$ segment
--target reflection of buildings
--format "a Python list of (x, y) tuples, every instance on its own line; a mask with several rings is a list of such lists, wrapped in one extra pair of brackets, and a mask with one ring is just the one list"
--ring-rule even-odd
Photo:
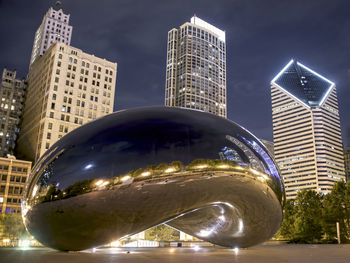
[(226, 55), (225, 32), (194, 16), (191, 18), (191, 22), (187, 22), (178, 29), (171, 29), (168, 33), (167, 61), (166, 74), (165, 105), (190, 108), (212, 113), (224, 117), (227, 115), (226, 110)]
[(348, 182), (350, 179), (350, 147), (345, 147), (344, 152), (345, 166), (345, 170)]
[(335, 182), (345, 179), (343, 152), (336, 89), (334, 84), (320, 75), (296, 61), (292, 60), (285, 67), (271, 82), (272, 109), (275, 159), (279, 165), (285, 184), (287, 198), (295, 198), (298, 191), (304, 189), (312, 189), (321, 193), (328, 193), (332, 188)]
[(16, 71), (12, 71), (4, 69), (1, 80), (0, 99), (1, 103), (0, 110), (0, 122), (1, 126), (0, 131), (0, 157), (4, 157), (8, 154), (13, 155), (16, 141), (19, 131), (19, 125), (23, 109), (25, 94), (26, 85), (24, 80), (20, 80), (16, 79)]
[(55, 43), (46, 51), (44, 55), (36, 60), (31, 67), (28, 76), (28, 91), (24, 111), (22, 128), (18, 142), (18, 150), (24, 157), (30, 160), (37, 160), (50, 146), (67, 133), (80, 126), (88, 122), (112, 112), (113, 108), (116, 79), (116, 70), (117, 64), (94, 56), (83, 52), (82, 50), (60, 43)]
[(261, 141), (268, 150), (272, 155), (273, 158), (274, 156), (274, 147), (273, 142), (267, 140), (261, 139)]
[(42, 56), (52, 43), (60, 42), (65, 44), (70, 45), (72, 30), (72, 26), (69, 25), (69, 20), (70, 16), (63, 13), (62, 9), (57, 10), (50, 8), (44, 17), (41, 24), (37, 30), (35, 34), (30, 64), (34, 62), (37, 57)]
[(23, 197), (24, 186), (31, 169), (31, 162), (19, 160), (12, 156), (8, 158), (0, 158), (0, 213), (20, 213), (21, 209), (21, 200)]

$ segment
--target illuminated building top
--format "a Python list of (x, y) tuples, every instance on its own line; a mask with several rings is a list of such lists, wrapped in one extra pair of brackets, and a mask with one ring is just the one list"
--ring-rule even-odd
[(325, 100), (335, 85), (335, 84), (324, 77), (295, 60), (291, 60), (282, 70), (272, 81), (272, 84), (276, 85), (280, 87), (291, 95), (306, 106), (309, 107), (318, 106), (322, 105)]
[(195, 16), (194, 15), (191, 19), (191, 23), (202, 27), (210, 31), (211, 31), (217, 35), (221, 41), (225, 42), (225, 31), (221, 30), (214, 26)]

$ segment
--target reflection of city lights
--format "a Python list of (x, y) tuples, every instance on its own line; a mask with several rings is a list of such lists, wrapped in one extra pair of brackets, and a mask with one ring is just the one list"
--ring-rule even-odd
[(195, 245), (194, 244), (193, 249), (196, 251), (200, 250), (200, 246), (199, 245)]
[(100, 180), (96, 182), (95, 185), (98, 186), (102, 185), (104, 181), (105, 180)]
[(210, 236), (213, 231), (211, 230), (202, 230), (198, 233), (196, 234), (201, 237), (206, 237)]
[(199, 165), (194, 168), (201, 169), (208, 167), (208, 165)]
[(88, 170), (94, 167), (95, 166), (91, 163), (89, 164), (87, 164), (84, 168), (84, 170)]
[(216, 167), (219, 167), (217, 168), (226, 169), (230, 167), (227, 165), (220, 165)]
[(105, 186), (109, 184), (109, 183), (110, 182), (106, 181), (104, 182), (103, 182), (101, 186)]
[(3, 243), (9, 243), (10, 241), (10, 239), (3, 239)]
[(239, 251), (239, 249), (240, 248), (236, 247), (234, 249), (235, 254), (237, 255)]
[(239, 225), (238, 229), (239, 233), (242, 233), (243, 231), (244, 225), (243, 224), (243, 220), (241, 219), (239, 219)]
[(35, 185), (32, 192), (32, 197), (34, 197), (35, 196), (38, 189), (38, 187), (39, 186)]
[(172, 167), (171, 167), (167, 169), (166, 168), (165, 173), (170, 173), (175, 171), (176, 170)]
[(175, 252), (175, 248), (170, 248), (169, 251), (170, 253), (174, 253)]
[(122, 183), (123, 182), (125, 182), (131, 178), (132, 177), (128, 175), (121, 178)]
[(148, 176), (152, 173), (148, 171), (146, 172), (141, 173), (141, 176)]
[(240, 166), (236, 166), (238, 167), (235, 167), (235, 169), (240, 170), (244, 170), (244, 168)]
[(217, 217), (222, 221), (225, 222), (226, 221), (225, 216), (222, 215), (222, 216)]
[(112, 241), (110, 245), (113, 247), (120, 247), (120, 245), (121, 245), (119, 241), (114, 241), (113, 243)]

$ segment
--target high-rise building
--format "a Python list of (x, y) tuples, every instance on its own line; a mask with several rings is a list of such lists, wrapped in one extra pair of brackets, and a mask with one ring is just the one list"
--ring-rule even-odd
[(171, 29), (168, 33), (167, 58), (166, 71), (165, 106), (183, 107), (200, 110), (218, 115), (223, 117), (227, 117), (226, 104), (226, 53), (225, 32), (219, 29), (195, 16), (191, 18), (191, 22), (187, 22), (178, 29)]
[(306, 189), (311, 189), (323, 194), (329, 193), (336, 182), (340, 180), (345, 180), (344, 161), (338, 105), (335, 84), (319, 74), (295, 60), (291, 60), (271, 82), (272, 114), (273, 122), (274, 150), (275, 158), (280, 168), (285, 184), (287, 198), (295, 198), (299, 190)]
[(44, 16), (41, 24), (37, 30), (35, 34), (30, 64), (34, 62), (36, 58), (43, 55), (50, 45), (57, 42), (64, 43), (70, 46), (72, 31), (72, 26), (69, 25), (70, 14), (64, 14), (62, 9), (59, 9), (59, 5), (55, 9), (51, 7)]
[(81, 50), (62, 43), (55, 43), (46, 51), (44, 55), (36, 60), (32, 65), (29, 72), (27, 82), (27, 96), (25, 104), (21, 131), (18, 142), (18, 153), (21, 158), (36, 161), (50, 146), (67, 133), (80, 126), (88, 122), (112, 112), (113, 108), (116, 80), (117, 68), (117, 64), (94, 56), (86, 53)]
[(344, 150), (345, 167), (345, 171), (348, 182), (350, 179), (350, 147), (345, 147)]
[(5, 157), (8, 155), (13, 155), (15, 147), (16, 140), (19, 133), (19, 127), (23, 110), (23, 106), (25, 97), (26, 85), (24, 80), (16, 79), (16, 71), (11, 71), (5, 68), (3, 71), (1, 80), (0, 97), (1, 104), (0, 109), (0, 157)]
[(15, 156), (11, 156), (7, 158), (0, 158), (0, 215), (6, 213), (21, 213), (21, 200), (23, 197), (24, 189), (26, 181), (31, 169), (31, 162), (20, 160), (16, 160)]

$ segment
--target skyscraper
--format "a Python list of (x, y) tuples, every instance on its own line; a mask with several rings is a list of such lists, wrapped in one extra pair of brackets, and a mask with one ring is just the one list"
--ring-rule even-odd
[(23, 110), (25, 96), (26, 86), (25, 81), (23, 80), (16, 79), (16, 71), (11, 71), (5, 68), (3, 71), (1, 80), (0, 97), (1, 104), (0, 109), (0, 157), (5, 157), (9, 154), (10, 155), (14, 154), (15, 145), (17, 137), (19, 133), (19, 127)]
[(0, 215), (7, 213), (21, 213), (21, 200), (23, 199), (23, 195), (26, 181), (29, 175), (31, 168), (31, 162), (20, 160), (16, 160), (15, 156), (11, 156), (7, 158), (0, 158), (0, 178), (1, 182), (0, 187)]
[(187, 22), (178, 29), (171, 29), (168, 33), (167, 58), (166, 71), (165, 105), (170, 106), (183, 107), (200, 110), (218, 115), (223, 117), (227, 117), (226, 104), (226, 53), (225, 32), (193, 15), (191, 22)]
[(112, 112), (113, 108), (116, 80), (117, 68), (117, 64), (94, 56), (86, 53), (81, 50), (62, 43), (55, 43), (47, 50), (43, 56), (35, 60), (30, 69), (27, 81), (27, 96), (24, 108), (22, 127), (18, 142), (18, 151), (20, 157), (28, 160), (35, 161), (51, 146), (59, 139), (72, 130), (88, 122)]
[(72, 32), (72, 26), (69, 25), (69, 21), (70, 15), (63, 13), (62, 9), (59, 9), (59, 5), (55, 9), (51, 7), (50, 8), (43, 18), (42, 22), (36, 32), (33, 45), (30, 66), (38, 56), (42, 56), (52, 43), (60, 42), (65, 44), (70, 45)]
[(272, 114), (273, 121), (274, 151), (276, 160), (280, 168), (285, 184), (287, 198), (295, 198), (298, 191), (304, 189), (311, 189), (321, 193), (329, 193), (335, 183), (340, 180), (345, 180), (343, 149), (336, 91), (335, 84), (324, 77), (295, 60), (291, 60), (271, 82)]

